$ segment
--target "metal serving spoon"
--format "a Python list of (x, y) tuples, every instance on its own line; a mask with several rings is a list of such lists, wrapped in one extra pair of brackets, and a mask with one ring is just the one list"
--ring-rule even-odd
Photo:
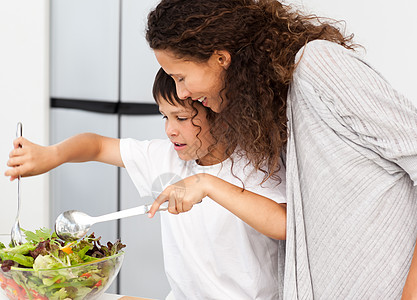
[[(19, 220), (21, 201), (20, 176), (18, 178), (18, 206), (16, 219), (11, 231), (11, 241), (13, 245), (14, 247), (23, 243), (23, 234), (20, 227)], [(20, 121), (17, 125), (16, 138), (17, 138), (22, 136), (23, 126), (21, 122)]]
[[(144, 214), (148, 213), (151, 207), (151, 204), (148, 204), (129, 209), (123, 210), (118, 212), (112, 213), (97, 217), (93, 217), (79, 211), (73, 210), (66, 211), (59, 215), (56, 220), (55, 225), (55, 231), (58, 237), (66, 241), (74, 241), (84, 237), (92, 225), (98, 223), (113, 220), (124, 218), (132, 216)], [(159, 207), (158, 211), (164, 211), (168, 209), (168, 202), (165, 202)]]

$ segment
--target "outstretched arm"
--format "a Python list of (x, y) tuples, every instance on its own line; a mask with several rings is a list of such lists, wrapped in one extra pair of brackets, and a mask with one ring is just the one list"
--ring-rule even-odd
[(13, 142), (14, 148), (10, 153), (7, 165), (10, 167), (5, 173), (6, 176), (10, 176), (10, 180), (13, 180), (20, 176), (24, 177), (42, 174), (64, 163), (73, 162), (78, 162), (97, 161), (121, 167), (124, 167), (120, 154), (119, 143), (119, 139), (106, 137), (91, 133), (82, 133), (69, 138), (57, 144), (45, 147), (33, 143), (22, 137), (18, 138)]
[(169, 205), (168, 212), (175, 214), (185, 212), (190, 210), (194, 204), (201, 202), (203, 198), (207, 196), (234, 214), (256, 230), (274, 239), (286, 239), (286, 205), (277, 203), (270, 199), (241, 188), (212, 175), (206, 174), (196, 174), (167, 187), (158, 197), (153, 204), (149, 212), (149, 217), (153, 217), (160, 205), (169, 200)]

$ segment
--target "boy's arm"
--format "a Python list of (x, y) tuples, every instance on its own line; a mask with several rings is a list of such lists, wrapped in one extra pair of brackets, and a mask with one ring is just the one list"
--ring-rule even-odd
[(277, 203), (271, 199), (241, 188), (212, 175), (208, 175), (207, 180), (207, 196), (215, 201), (219, 204), (227, 209), (253, 228), (267, 236), (275, 239), (284, 240), (286, 239), (286, 204), (281, 204)]
[(168, 209), (170, 213), (176, 214), (190, 210), (194, 204), (199, 203), (203, 198), (207, 196), (234, 214), (246, 223), (261, 233), (275, 239), (286, 239), (286, 205), (277, 203), (273, 200), (260, 195), (241, 188), (212, 175), (206, 174), (196, 174), (167, 187), (158, 197), (153, 204), (149, 212), (149, 217), (152, 217), (162, 203), (169, 201)]
[(73, 136), (55, 145), (45, 147), (32, 143), (26, 139), (21, 137), (14, 141), (14, 148), (10, 153), (10, 157), (7, 164), (11, 168), (6, 171), (5, 175), (10, 177), (11, 181), (15, 179), (19, 176), (23, 177), (37, 175), (44, 173), (64, 163), (71, 162), (78, 162), (97, 161), (121, 167), (124, 167), (120, 154), (119, 143), (119, 139), (110, 138), (90, 133), (84, 133)]

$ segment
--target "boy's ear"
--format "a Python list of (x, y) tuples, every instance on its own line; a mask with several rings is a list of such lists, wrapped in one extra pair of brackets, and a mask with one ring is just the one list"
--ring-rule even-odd
[(229, 52), (225, 50), (216, 50), (215, 49), (214, 54), (216, 57), (217, 61), (219, 64), (221, 66), (226, 69), (230, 66), (231, 60), (231, 56)]

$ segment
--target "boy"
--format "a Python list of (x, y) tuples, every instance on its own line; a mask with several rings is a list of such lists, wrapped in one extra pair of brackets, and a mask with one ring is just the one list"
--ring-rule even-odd
[[(264, 173), (256, 172), (243, 157), (235, 153), (228, 157), (224, 154), (223, 146), (214, 140), (210, 133), (210, 124), (213, 119), (213, 113), (198, 102), (190, 100), (185, 101), (177, 99), (174, 82), (161, 68), (155, 79), (153, 94), (165, 121), (165, 129), (168, 139), (162, 140), (139, 141), (131, 139), (115, 139), (88, 133), (74, 136), (56, 145), (43, 147), (32, 143), (21, 137), (14, 141), (15, 148), (11, 153), (8, 166), (13, 167), (5, 172), (13, 179), (20, 175), (25, 176), (40, 174), (67, 162), (98, 161), (126, 168), (141, 196), (155, 195), (156, 200), (150, 212), (151, 218), (160, 203), (169, 201), (169, 213), (161, 213), (162, 241), (166, 274), (176, 299), (277, 299), (281, 293), (282, 272), (284, 252), (284, 243), (270, 238), (285, 239), (285, 170), (280, 170), (281, 184), (271, 179), (260, 185)], [(202, 201), (198, 206), (192, 205)]]

